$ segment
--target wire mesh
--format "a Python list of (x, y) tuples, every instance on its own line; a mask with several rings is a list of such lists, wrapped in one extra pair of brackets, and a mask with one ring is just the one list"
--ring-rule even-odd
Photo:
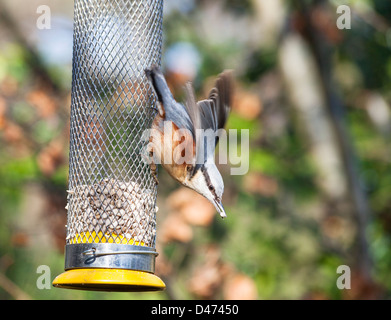
[(160, 65), (162, 41), (162, 12), (163, 0), (75, 0), (73, 70), (72, 83), (69, 180), (68, 201), (67, 244), (84, 243), (121, 243), (154, 247), (156, 228), (156, 205), (157, 187), (148, 165), (142, 160), (141, 152), (145, 142), (142, 138), (143, 130), (150, 128), (156, 111), (154, 94), (144, 73), (144, 69), (154, 64)]

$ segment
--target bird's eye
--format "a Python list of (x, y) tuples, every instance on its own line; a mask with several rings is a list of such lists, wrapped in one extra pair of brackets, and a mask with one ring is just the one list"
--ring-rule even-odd
[(213, 185), (210, 185), (208, 186), (209, 190), (213, 192), (215, 189)]
[(187, 171), (189, 172), (193, 170), (193, 166), (192, 165), (188, 165), (186, 168)]

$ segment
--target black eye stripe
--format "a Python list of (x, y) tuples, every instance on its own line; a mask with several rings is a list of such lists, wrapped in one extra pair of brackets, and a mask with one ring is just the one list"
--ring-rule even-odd
[(207, 171), (204, 165), (203, 167), (202, 165), (201, 170), (205, 178), (206, 183), (209, 189), (215, 198), (218, 198), (216, 194), (214, 186), (212, 185), (211, 180)]

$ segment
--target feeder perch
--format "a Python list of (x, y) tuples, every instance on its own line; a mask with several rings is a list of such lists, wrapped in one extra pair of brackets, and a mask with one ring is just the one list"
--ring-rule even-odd
[(121, 291), (150, 291), (163, 290), (165, 286), (162, 280), (154, 274), (156, 253), (155, 249), (156, 229), (156, 206), (157, 188), (155, 180), (147, 163), (143, 161), (141, 154), (146, 142), (143, 138), (143, 131), (150, 128), (156, 112), (154, 95), (143, 70), (154, 64), (160, 65), (162, 41), (162, 16), (163, 0), (144, 0), (140, 1), (122, 0), (75, 0), (74, 15), (74, 40), (70, 132), (69, 187), (67, 201), (67, 231), (65, 253), (65, 272), (56, 277), (53, 283), (54, 287), (88, 290)]

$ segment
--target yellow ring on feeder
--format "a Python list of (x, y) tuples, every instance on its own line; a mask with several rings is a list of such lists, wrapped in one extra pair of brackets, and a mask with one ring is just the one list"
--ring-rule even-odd
[(165, 289), (165, 284), (159, 277), (151, 273), (140, 271), (121, 269), (100, 269), (85, 268), (81, 269), (72, 269), (65, 272), (56, 277), (53, 282), (53, 286), (61, 288), (84, 290), (109, 291), (129, 292), (158, 291)]
[(98, 234), (94, 231), (92, 232), (85, 232), (78, 234), (75, 236), (70, 240), (70, 244), (91, 243), (114, 243), (119, 244), (138, 245), (145, 246), (144, 242), (136, 241), (133, 239), (129, 239), (121, 235), (111, 236), (113, 235), (107, 234), (103, 234), (102, 232), (98, 232)]

